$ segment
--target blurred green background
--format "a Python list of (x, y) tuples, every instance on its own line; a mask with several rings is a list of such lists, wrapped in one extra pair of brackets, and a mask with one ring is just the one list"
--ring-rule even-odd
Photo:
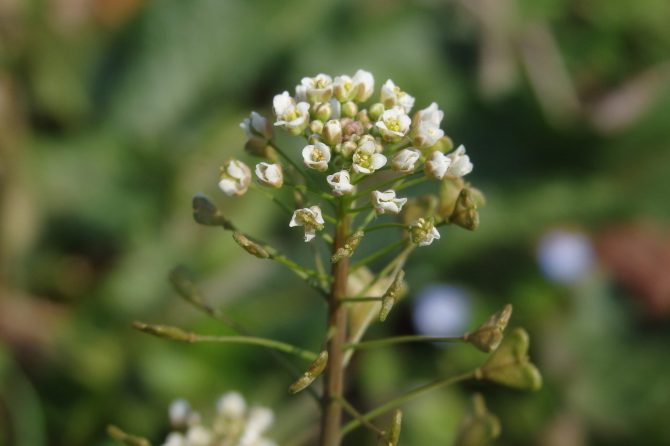
[[(489, 198), (476, 233), (447, 228), (440, 242), (417, 252), (406, 274), (413, 291), (383, 326), (373, 326), (371, 336), (413, 333), (412, 311), (415, 294), (428, 284), (445, 283), (466, 289), (463, 324), (471, 328), (508, 301), (516, 306), (511, 325), (523, 325), (531, 332), (532, 356), (545, 376), (545, 387), (532, 395), (480, 384), (440, 391), (406, 405), (403, 445), (450, 445), (472, 390), (482, 391), (504, 426), (498, 445), (670, 445), (670, 230), (670, 29), (668, 0), (431, 0), (307, 1), (193, 0), (1, 0), (0, 9), (0, 445), (110, 445), (103, 428), (109, 421), (161, 443), (168, 428), (166, 409), (171, 400), (183, 396), (206, 412), (220, 393), (237, 388), (252, 402), (273, 407), (278, 413), (272, 436), (284, 446), (314, 424), (315, 405), (305, 396), (288, 397), (287, 380), (260, 350), (246, 347), (174, 344), (134, 332), (128, 325), (135, 319), (179, 325), (204, 333), (228, 332), (175, 297), (165, 277), (180, 262), (194, 271), (208, 298), (259, 333), (318, 349), (324, 324), (321, 300), (278, 266), (249, 257), (223, 231), (197, 226), (191, 219), (190, 198), (198, 190), (207, 193), (242, 227), (306, 257), (298, 232), (287, 233), (284, 216), (253, 193), (237, 200), (225, 198), (216, 188), (218, 167), (228, 156), (242, 156), (244, 135), (237, 125), (252, 109), (268, 114), (273, 94), (292, 88), (304, 75), (350, 73), (361, 67), (375, 74), (377, 88), (389, 77), (417, 98), (417, 109), (436, 101), (445, 112), (444, 129), (458, 143), (465, 144), (476, 168), (470, 178)], [(352, 365), (361, 380), (349, 393), (358, 406), (368, 409), (408, 387), (479, 364), (484, 356), (466, 347), (407, 346), (362, 353)], [(584, 235), (595, 256), (571, 279), (557, 282), (537, 264), (538, 240), (556, 228)], [(368, 433), (349, 436), (346, 444), (374, 444)], [(575, 266), (569, 250), (563, 261)]]

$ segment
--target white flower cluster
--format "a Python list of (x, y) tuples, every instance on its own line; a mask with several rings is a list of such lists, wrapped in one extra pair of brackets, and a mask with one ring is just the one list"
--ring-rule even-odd
[(222, 395), (217, 402), (215, 419), (210, 427), (203, 426), (199, 413), (192, 410), (188, 402), (182, 399), (175, 400), (170, 406), (169, 411), (170, 420), (174, 430), (168, 434), (163, 446), (276, 446), (275, 442), (264, 437), (264, 434), (274, 421), (274, 415), (271, 410), (263, 407), (254, 407), (248, 408), (245, 399), (237, 392), (232, 391)]
[[(287, 90), (273, 98), (274, 122), (253, 111), (240, 125), (256, 146), (273, 146), (273, 128), (282, 128), (291, 134), (304, 136), (306, 142), (301, 151), (302, 161), (306, 169), (326, 174), (319, 193), (329, 193), (337, 197), (350, 197), (350, 204), (359, 199), (369, 197), (369, 203), (378, 215), (400, 213), (408, 199), (396, 196), (397, 191), (389, 188), (356, 195), (358, 183), (377, 172), (384, 171), (399, 178), (413, 174), (423, 167), (424, 175), (429, 179), (438, 181), (463, 177), (472, 171), (473, 167), (463, 145), (452, 151), (451, 141), (440, 127), (445, 115), (434, 102), (410, 116), (416, 100), (389, 79), (381, 87), (378, 101), (368, 104), (374, 92), (375, 80), (371, 73), (359, 69), (353, 76), (341, 75), (333, 78), (325, 73), (303, 78), (292, 96)], [(284, 173), (295, 168), (294, 156), (280, 152), (278, 156), (256, 165), (255, 174), (260, 185), (272, 188), (282, 188), (285, 184)], [(219, 185), (222, 191), (229, 196), (239, 196), (246, 192), (251, 182), (251, 169), (239, 160), (231, 159), (222, 167)], [(318, 204), (295, 211), (288, 226), (303, 226), (305, 241), (310, 242), (325, 225), (324, 217)], [(423, 246), (440, 237), (435, 228), (428, 230), (426, 219), (408, 227), (412, 239), (416, 241), (418, 233), (427, 231), (418, 244)], [(283, 166), (280, 161), (291, 163)]]

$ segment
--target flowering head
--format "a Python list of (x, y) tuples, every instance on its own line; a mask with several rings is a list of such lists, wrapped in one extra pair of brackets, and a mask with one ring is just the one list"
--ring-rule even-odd
[(248, 166), (239, 160), (231, 159), (226, 162), (220, 169), (219, 187), (227, 196), (241, 196), (247, 192), (251, 179), (251, 172)]

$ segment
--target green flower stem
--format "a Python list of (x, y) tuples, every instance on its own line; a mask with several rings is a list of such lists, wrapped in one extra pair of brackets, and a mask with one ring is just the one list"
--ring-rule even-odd
[(126, 433), (118, 427), (113, 425), (107, 425), (107, 434), (113, 439), (123, 443), (129, 446), (151, 446), (151, 443), (148, 439), (130, 434)]
[(148, 324), (137, 321), (133, 323), (133, 327), (139, 330), (159, 337), (176, 341), (187, 342), (191, 343), (200, 342), (230, 343), (255, 345), (273, 349), (297, 356), (308, 361), (313, 361), (319, 356), (315, 353), (287, 343), (270, 339), (251, 336), (219, 336), (201, 335), (191, 332), (186, 331), (178, 327), (170, 326)]
[(254, 183), (251, 183), (251, 188), (259, 192), (264, 196), (276, 204), (285, 212), (289, 215), (293, 215), (293, 210), (287, 205), (267, 191), (263, 189), (263, 187), (258, 185)]
[[(179, 295), (191, 305), (213, 318), (220, 321), (232, 330), (238, 335), (255, 337), (249, 330), (229, 317), (225, 313), (209, 304), (194, 283), (188, 282), (188, 288), (182, 286), (177, 290)], [(273, 360), (286, 370), (290, 378), (294, 381), (300, 377), (302, 373), (286, 358), (274, 350), (267, 350)], [(313, 398), (318, 402), (319, 397), (314, 389), (310, 387), (306, 389)], [(175, 269), (170, 276), (172, 277), (178, 273)]]
[(454, 337), (439, 337), (415, 335), (408, 335), (406, 336), (389, 337), (383, 339), (345, 344), (343, 348), (348, 349), (354, 349), (358, 350), (381, 347), (403, 343), (418, 342), (466, 342), (462, 336)]
[(385, 431), (379, 428), (364, 418), (363, 416), (353, 405), (343, 398), (340, 397), (335, 400), (355, 419), (358, 420), (361, 425), (367, 428), (373, 432), (380, 437), (384, 437), (387, 433)]
[(374, 231), (375, 231), (388, 228), (403, 228), (403, 229), (408, 227), (408, 225), (401, 223), (383, 223), (381, 224), (375, 225), (367, 228), (365, 231), (367, 233)]
[(303, 194), (306, 193), (310, 193), (319, 197), (320, 198), (332, 203), (336, 198), (331, 194), (326, 193), (318, 190), (313, 189), (309, 187), (305, 184), (296, 184), (288, 181), (284, 181), (284, 185), (292, 188), (298, 192)]
[(366, 216), (363, 221), (358, 227), (357, 230), (364, 230), (371, 222), (377, 215), (375, 210), (373, 208)]
[(398, 270), (404, 265), (404, 263), (409, 255), (416, 247), (416, 245), (410, 244), (402, 251), (390, 262), (376, 275), (375, 279), (362, 290), (359, 294), (359, 296), (365, 296), (370, 290), (373, 287), (384, 277), (386, 277), (394, 268)]
[(367, 204), (359, 207), (349, 209), (348, 212), (354, 214), (370, 209), (372, 209), (372, 205), (371, 204)]
[(380, 297), (347, 297), (339, 299), (343, 302), (350, 303), (365, 303), (375, 301), (380, 301), (383, 299)]
[(416, 178), (410, 181), (404, 182), (393, 188), (397, 191), (428, 181), (428, 177), (423, 176), (422, 177)]
[[(402, 405), (408, 401), (416, 397), (434, 390), (451, 385), (474, 378), (476, 374), (472, 371), (444, 379), (437, 380), (427, 384), (411, 390), (404, 394), (382, 405), (367, 413), (362, 415), (362, 419), (367, 421), (392, 410)], [(362, 423), (359, 419), (354, 419), (345, 425), (342, 430), (343, 436), (360, 426)]]
[(351, 267), (351, 271), (354, 271), (380, 258), (393, 251), (407, 242), (404, 238), (398, 241), (386, 246), (355, 263)]
[(323, 212), (322, 211), (322, 215), (324, 219), (324, 220), (332, 224), (336, 225), (338, 224), (338, 220), (334, 217)]

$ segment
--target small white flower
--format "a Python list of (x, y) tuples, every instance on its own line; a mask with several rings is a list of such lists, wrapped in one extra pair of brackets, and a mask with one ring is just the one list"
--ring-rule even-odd
[(352, 157), (352, 167), (354, 171), (358, 173), (369, 174), (379, 169), (385, 165), (387, 161), (386, 157), (380, 153), (377, 153), (378, 143), (371, 135), (364, 135), (360, 140), (357, 148)]
[(331, 107), (331, 114), (330, 118), (333, 119), (339, 119), (341, 116), (341, 112), (342, 106), (340, 102), (336, 99), (332, 97), (329, 103)]
[(353, 82), (351, 77), (347, 75), (342, 75), (334, 78), (333, 85), (333, 92), (336, 99), (341, 102), (346, 102), (353, 99), (355, 96), (356, 92), (354, 88)]
[(247, 192), (251, 179), (251, 172), (248, 166), (239, 160), (232, 159), (227, 161), (221, 169), (220, 175), (220, 179), (218, 184), (220, 189), (228, 196), (240, 196)]
[(397, 141), (407, 134), (409, 130), (411, 122), (411, 119), (401, 107), (394, 107), (384, 111), (376, 123), (383, 138), (388, 141)]
[(170, 404), (168, 411), (170, 421), (172, 426), (177, 427), (185, 426), (192, 411), (191, 407), (188, 401), (182, 398), (175, 400)]
[(231, 419), (240, 419), (245, 415), (246, 409), (246, 403), (243, 396), (239, 393), (234, 391), (230, 391), (222, 395), (217, 402), (217, 412)]
[(360, 69), (354, 74), (352, 80), (353, 86), (353, 90), (356, 91), (356, 96), (352, 99), (358, 102), (364, 102), (372, 96), (374, 89), (374, 77), (370, 72)]
[(439, 151), (433, 151), (424, 165), (424, 170), (427, 176), (432, 179), (437, 180), (442, 180), (451, 164), (452, 160), (443, 153)]
[(274, 415), (272, 410), (264, 407), (252, 407), (249, 412), (246, 427), (247, 431), (256, 432), (260, 437), (266, 430), (270, 428), (274, 421)]
[(280, 164), (273, 164), (265, 162), (261, 162), (256, 165), (255, 169), (255, 173), (260, 182), (265, 185), (276, 188), (281, 188), (283, 184), (283, 173), (282, 168)]
[(240, 124), (240, 126), (245, 132), (248, 138), (251, 138), (255, 136), (260, 136), (266, 139), (272, 138), (272, 127), (268, 120), (263, 116), (253, 110), (249, 117), (245, 118)]
[(414, 104), (415, 99), (395, 85), (393, 81), (389, 79), (383, 85), (381, 89), (381, 102), (387, 107), (400, 106), (406, 113), (410, 112)]
[(396, 198), (396, 192), (393, 190), (388, 190), (383, 192), (379, 191), (375, 191), (371, 192), (370, 197), (371, 202), (375, 210), (378, 215), (387, 213), (398, 214), (407, 201), (407, 198)]
[(448, 157), (450, 160), (450, 164), (447, 172), (447, 176), (452, 177), (462, 177), (470, 173), (473, 169), (473, 165), (470, 161), (469, 157), (465, 153), (465, 147), (461, 144), (454, 152), (448, 155)]
[(303, 226), (305, 231), (304, 238), (305, 242), (311, 241), (316, 235), (316, 231), (323, 229), (325, 222), (322, 216), (321, 210), (319, 206), (310, 206), (312, 207), (299, 209), (295, 211), (289, 224), (290, 227)]
[(207, 429), (202, 426), (192, 426), (186, 433), (186, 444), (189, 446), (209, 446), (212, 440), (212, 433)]
[(188, 446), (185, 438), (181, 433), (175, 432), (171, 432), (167, 437), (165, 441), (162, 446)]
[(286, 91), (281, 94), (274, 97), (273, 102), (273, 107), (277, 120), (274, 125), (277, 126), (282, 126), (294, 134), (300, 134), (307, 126), (309, 122), (309, 105), (306, 101), (297, 103)]
[(411, 172), (415, 169), (415, 164), (419, 159), (421, 154), (417, 149), (410, 148), (400, 150), (392, 159), (391, 165), (393, 169), (397, 171), (406, 173)]
[(320, 171), (326, 171), (328, 168), (328, 164), (331, 158), (330, 148), (325, 144), (316, 140), (313, 144), (305, 146), (302, 152), (304, 162), (307, 167)]
[(346, 170), (342, 170), (331, 175), (327, 176), (327, 182), (331, 187), (335, 195), (339, 196), (353, 192), (355, 188), (350, 182), (350, 173)]
[(439, 110), (434, 102), (428, 107), (415, 113), (414, 121), (413, 142), (418, 148), (426, 148), (435, 145), (444, 135), (444, 131), (439, 128), (444, 115), (443, 111)]
[(330, 146), (334, 146), (342, 142), (342, 126), (340, 120), (330, 120), (325, 123), (322, 133), (322, 137), (324, 142)]
[(301, 84), (295, 87), (295, 101), (298, 102), (307, 102), (307, 87)]
[(302, 79), (301, 83), (305, 88), (307, 98), (310, 103), (317, 103), (326, 102), (331, 98), (333, 91), (333, 81), (330, 76), (321, 73), (313, 77), (306, 77)]
[(440, 235), (432, 222), (419, 217), (419, 219), (410, 225), (409, 231), (412, 242), (420, 246), (428, 246), (436, 239), (440, 239)]

